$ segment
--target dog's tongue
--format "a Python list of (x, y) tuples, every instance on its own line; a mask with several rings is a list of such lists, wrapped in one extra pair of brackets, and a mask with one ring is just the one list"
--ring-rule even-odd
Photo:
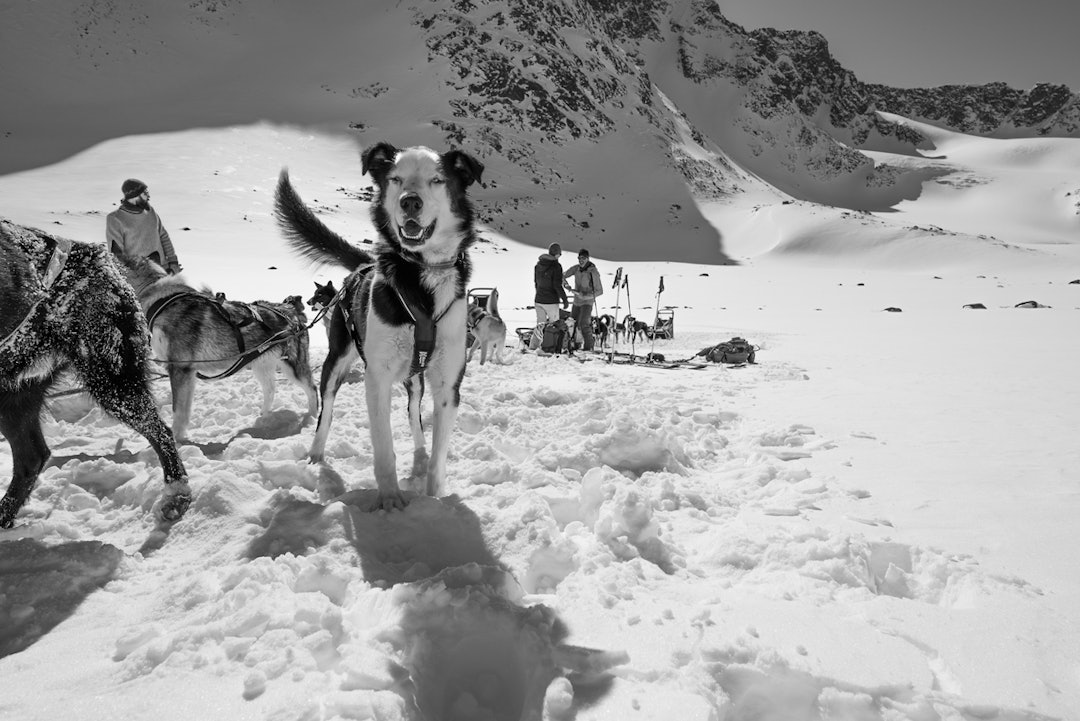
[(417, 238), (423, 231), (423, 227), (419, 222), (414, 219), (407, 219), (404, 225), (404, 231), (406, 235), (412, 238)]

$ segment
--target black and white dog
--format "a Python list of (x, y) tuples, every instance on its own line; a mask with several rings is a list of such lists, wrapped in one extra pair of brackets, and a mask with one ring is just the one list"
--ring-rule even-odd
[(646, 340), (648, 325), (646, 322), (638, 320), (632, 315), (626, 315), (623, 322), (624, 330), (627, 341), (638, 339), (642, 341)]
[(18, 511), (25, 504), (50, 454), (40, 425), (47, 392), (65, 370), (73, 371), (97, 403), (112, 415), (147, 438), (156, 453), (164, 471), (165, 488), (158, 514), (167, 522), (181, 518), (192, 500), (188, 480), (171, 432), (159, 415), (149, 385), (146, 367), (150, 353), (147, 326), (138, 298), (102, 245), (71, 241), (0, 220), (0, 363), (0, 429), (12, 448), (13, 478), (5, 496), (0, 501), (0, 528), (10, 528)]
[[(305, 302), (313, 313), (319, 313), (333, 301), (338, 291), (332, 280), (324, 284), (314, 282), (316, 289), (312, 296)], [(324, 321), (328, 323), (329, 318), (324, 316)]]
[[(466, 290), (472, 269), (467, 249), (476, 241), (472, 207), (465, 190), (480, 179), (484, 165), (458, 149), (440, 154), (423, 146), (400, 149), (383, 142), (364, 150), (361, 169), (373, 178), (379, 192), (371, 207), (371, 217), (380, 237), (371, 254), (359, 249), (326, 227), (298, 197), (283, 169), (277, 188), (275, 213), (293, 251), (315, 262), (336, 262), (352, 271), (343, 283), (352, 300), (335, 305), (331, 322), (329, 353), (323, 365), (320, 384), (322, 402), (316, 434), (308, 457), (314, 462), (323, 460), (332, 418), (334, 399), (348, 370), (359, 357), (366, 363), (365, 388), (380, 506), (387, 510), (404, 507), (407, 501), (399, 488), (390, 417), (393, 384), (403, 382), (408, 394), (408, 410), (414, 445), (412, 479), (423, 480), (423, 490), (433, 497), (444, 493), (447, 452), (460, 401), (460, 385), (465, 371)], [(419, 414), (425, 382), (431, 385), (434, 405), (431, 457), (427, 452)]]
[(597, 346), (602, 349), (606, 347), (611, 336), (616, 333), (616, 325), (615, 318), (610, 314), (602, 314), (592, 319), (594, 336)]

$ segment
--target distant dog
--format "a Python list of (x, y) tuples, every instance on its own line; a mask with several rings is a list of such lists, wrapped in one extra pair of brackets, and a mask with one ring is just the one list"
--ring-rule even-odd
[(103, 246), (66, 240), (0, 220), (0, 371), (0, 429), (10, 444), (13, 456), (13, 479), (0, 504), (0, 528), (10, 528), (19, 509), (25, 504), (50, 455), (40, 423), (47, 393), (64, 370), (72, 370), (89, 393), (106, 411), (144, 436), (151, 444), (162, 465), (166, 485), (159, 513), (166, 522), (180, 519), (192, 501), (187, 475), (170, 432), (158, 413), (147, 379), (146, 362), (150, 354), (146, 323), (136, 297)]
[(313, 294), (306, 302), (311, 311), (316, 314), (321, 311), (331, 303), (338, 292), (331, 279), (327, 284), (321, 284), (315, 281), (316, 290)]
[[(453, 150), (440, 154), (421, 146), (402, 149), (381, 142), (363, 151), (362, 171), (371, 175), (379, 191), (371, 207), (371, 218), (380, 238), (369, 255), (327, 228), (298, 197), (283, 170), (277, 187), (275, 213), (290, 245), (297, 254), (316, 262), (336, 262), (352, 271), (344, 283), (351, 300), (335, 306), (331, 323), (329, 352), (323, 366), (320, 383), (322, 402), (318, 425), (309, 455), (312, 461), (322, 461), (332, 419), (334, 399), (350, 367), (360, 357), (366, 362), (365, 389), (380, 506), (385, 509), (403, 508), (406, 501), (399, 486), (390, 417), (393, 384), (403, 382), (408, 394), (408, 410), (414, 445), (412, 479), (423, 479), (426, 494), (443, 495), (448, 447), (460, 402), (460, 385), (464, 374), (467, 312), (466, 290), (472, 270), (467, 248), (476, 242), (473, 211), (465, 189), (482, 177), (483, 165), (464, 152)], [(431, 458), (427, 453), (419, 414), (425, 381), (431, 386), (434, 404)]]
[(626, 340), (639, 339), (643, 341), (647, 339), (648, 325), (646, 322), (638, 320), (632, 315), (627, 315), (624, 319), (623, 324), (626, 335)]
[(261, 414), (266, 415), (271, 411), (275, 394), (275, 375), (278, 368), (307, 394), (307, 415), (314, 419), (318, 411), (318, 398), (310, 368), (308, 330), (300, 296), (291, 296), (281, 303), (258, 301), (251, 303), (228, 301), (187, 285), (180, 276), (169, 275), (157, 264), (144, 258), (121, 257), (120, 261), (147, 317), (155, 359), (165, 365), (171, 383), (173, 416), (172, 431), (177, 439), (185, 439), (192, 409), (196, 376), (205, 380), (227, 377), (249, 365), (262, 388)]
[(609, 339), (615, 332), (615, 318), (609, 314), (603, 314), (592, 319), (594, 338), (600, 348), (606, 347)]
[(498, 289), (493, 289), (486, 302), (485, 307), (477, 305), (470, 305), (468, 312), (468, 328), (473, 336), (473, 341), (468, 351), (466, 362), (471, 362), (476, 350), (480, 349), (480, 366), (485, 363), (490, 349), (494, 361), (502, 363), (502, 351), (506, 344), (507, 327), (498, 312)]
[[(323, 312), (334, 300), (338, 292), (331, 279), (327, 284), (321, 284), (315, 281), (316, 290), (306, 303), (312, 312), (317, 315)], [(322, 321), (328, 330), (330, 324), (331, 314), (331, 310), (326, 310), (323, 316)]]

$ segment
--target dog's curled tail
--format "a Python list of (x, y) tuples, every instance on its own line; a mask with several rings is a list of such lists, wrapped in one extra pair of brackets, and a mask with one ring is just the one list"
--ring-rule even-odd
[(290, 183), (287, 169), (282, 169), (275, 193), (274, 215), (292, 251), (298, 255), (314, 263), (336, 262), (351, 271), (374, 260), (371, 255), (353, 245), (331, 230), (306, 206)]
[(485, 310), (492, 316), (501, 320), (498, 308), (498, 289), (493, 289), (487, 300), (486, 306)]

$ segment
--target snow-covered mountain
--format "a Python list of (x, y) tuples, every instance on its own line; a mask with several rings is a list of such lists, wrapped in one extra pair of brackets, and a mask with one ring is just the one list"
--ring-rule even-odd
[[(33, 57), (34, 74), (2, 73), (0, 91), (20, 99), (0, 120), (0, 172), (12, 172), (51, 152), (58, 159), (108, 137), (184, 128), (271, 121), (348, 133), (359, 147), (378, 140), (467, 148), (487, 165), (481, 220), (498, 232), (541, 248), (556, 239), (610, 258), (727, 263), (723, 237), (702, 215), (699, 203), (751, 192), (782, 202), (794, 200), (858, 211), (885, 211), (921, 197), (925, 184), (956, 172), (942, 160), (933, 140), (919, 125), (993, 137), (1080, 137), (1080, 98), (1063, 86), (1039, 85), (1025, 92), (1001, 85), (904, 90), (863, 83), (831, 56), (826, 38), (815, 32), (746, 30), (725, 18), (713, 0), (442, 0), (379, 4), (342, 1), (261, 4), (248, 0), (193, 0), (184, 4), (155, 0), (64, 0), (0, 8), (0, 21), (13, 31), (0, 49), (0, 65), (11, 69)], [(355, 189), (366, 184), (357, 167)], [(1074, 189), (1046, 188), (1057, 195)]]

